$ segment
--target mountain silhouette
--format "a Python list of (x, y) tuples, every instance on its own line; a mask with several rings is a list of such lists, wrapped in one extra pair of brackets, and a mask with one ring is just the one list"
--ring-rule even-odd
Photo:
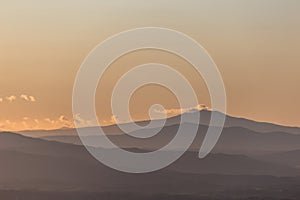
[[(165, 182), (165, 177), (175, 176), (169, 180), (173, 180), (182, 177), (189, 179), (193, 176), (183, 174), (199, 174), (199, 176), (207, 174), (232, 175), (240, 176), (245, 175), (256, 175), (285, 176), (296, 176), (300, 175), (299, 170), (292, 167), (280, 164), (276, 164), (251, 158), (247, 156), (239, 155), (212, 154), (204, 159), (200, 160), (195, 152), (187, 152), (177, 161), (165, 169), (153, 174), (137, 176), (118, 172), (105, 166), (93, 158), (82, 146), (42, 140), (23, 136), (13, 133), (4, 132), (0, 134), (0, 161), (0, 184), (10, 187), (10, 183), (14, 183), (12, 188), (19, 188), (28, 189), (28, 186), (42, 189), (56, 187), (64, 188), (77, 187), (86, 189), (91, 188), (96, 190), (100, 186), (104, 191), (109, 188), (113, 188), (117, 190), (122, 190), (122, 187), (126, 188), (130, 187), (134, 188), (144, 184), (148, 184), (149, 179), (156, 182)], [(179, 179), (177, 183), (182, 183)], [(143, 177), (149, 177), (143, 180)], [(100, 151), (104, 149), (97, 149)], [(137, 181), (136, 183), (131, 180)]]
[[(286, 133), (284, 132), (273, 132), (263, 133), (252, 131), (252, 130), (240, 127), (228, 127), (223, 129), (222, 133), (213, 151), (217, 153), (244, 154), (248, 155), (259, 154), (274, 153), (284, 151), (289, 151), (297, 149), (300, 149), (300, 135)], [(150, 138), (142, 139), (131, 137), (125, 134), (117, 135), (108, 135), (109, 139), (122, 148), (136, 148), (152, 150), (158, 149), (164, 146), (173, 139), (177, 132), (179, 125), (175, 124), (175, 125), (166, 126), (162, 128), (143, 129), (132, 132), (140, 135), (147, 134), (150, 132), (158, 132), (157, 135)], [(194, 141), (190, 148), (193, 151), (198, 151), (202, 143), (208, 128), (207, 126), (187, 123), (181, 125), (183, 125), (188, 130), (194, 129), (194, 125), (198, 127), (198, 132)], [(54, 136), (42, 137), (48, 140), (81, 145), (82, 144), (79, 136), (62, 135), (58, 136)], [(105, 136), (85, 136), (89, 138), (93, 147), (102, 147), (101, 139), (93, 139), (96, 138)]]
[[(211, 113), (214, 112), (218, 118), (225, 115), (226, 118), (224, 127), (240, 127), (248, 129), (257, 132), (265, 133), (272, 132), (283, 132), (293, 134), (300, 134), (300, 127), (290, 127), (278, 125), (270, 123), (263, 122), (259, 122), (243, 118), (239, 118), (223, 114), (217, 111), (202, 110), (200, 111), (194, 111), (183, 113), (186, 117), (184, 118), (188, 119), (183, 123), (195, 123), (195, 118), (196, 112), (200, 112), (200, 121), (195, 124), (208, 126), (211, 118)], [(62, 136), (73, 136), (77, 135), (76, 129), (72, 128), (61, 128), (63, 129), (49, 130), (30, 130), (18, 132), (24, 135), (32, 137), (39, 137)], [(108, 135), (120, 135), (125, 133), (120, 129), (118, 125), (114, 124), (109, 126), (103, 126), (102, 128), (104, 132)], [(172, 117), (166, 119), (165, 126), (177, 125), (181, 123), (181, 115), (176, 116)], [(127, 123), (122, 124), (127, 130), (134, 131), (140, 130), (132, 123)], [(97, 135), (98, 131), (98, 127), (86, 127), (81, 129), (85, 129), (92, 135)], [(159, 128), (161, 124), (161, 120), (155, 120), (151, 123), (154, 125), (147, 128)], [(139, 121), (134, 123), (138, 125), (142, 128), (150, 123), (150, 121), (146, 120), (144, 121)]]
[[(109, 199), (113, 200), (122, 199), (128, 200), (139, 199), (146, 199), (150, 200), (159, 199), (183, 199), (207, 199), (213, 196), (217, 199), (248, 199), (259, 194), (263, 197), (272, 194), (285, 199), (290, 196), (292, 200), (299, 195), (298, 189), (300, 184), (300, 170), (293, 166), (262, 157), (255, 158), (245, 155), (217, 153), (209, 154), (205, 159), (198, 159), (198, 152), (188, 151), (180, 159), (164, 169), (155, 172), (143, 174), (127, 174), (116, 171), (102, 164), (93, 158), (82, 145), (77, 145), (44, 140), (39, 138), (32, 138), (14, 133), (6, 132), (0, 132), (0, 184), (3, 191), (0, 190), (0, 199), (48, 200), (53, 199), (63, 200), (68, 199)], [(132, 148), (127, 151), (144, 152), (148, 150)], [(110, 149), (95, 148), (100, 151), (110, 151)], [(176, 125), (165, 127), (165, 129), (173, 129)], [(115, 135), (112, 137), (121, 137)]]

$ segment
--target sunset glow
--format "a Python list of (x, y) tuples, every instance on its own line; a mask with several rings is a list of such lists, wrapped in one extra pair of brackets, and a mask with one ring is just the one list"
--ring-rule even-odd
[[(72, 127), (73, 121), (71, 103), (73, 84), (77, 71), (83, 60), (94, 47), (108, 37), (121, 31), (142, 26), (158, 26), (170, 28), (189, 34), (206, 48), (219, 67), (225, 83), (228, 100), (228, 113), (231, 115), (286, 125), (299, 126), (300, 100), (299, 84), (300, 64), (299, 54), (300, 50), (300, 12), (296, 9), (300, 5), (299, 1), (225, 1), (205, 1), (204, 6), (198, 1), (146, 1), (134, 0), (130, 1), (131, 6), (124, 10), (129, 1), (105, 1), (92, 1), (85, 3), (78, 1), (52, 1), (42, 2), (32, 0), (28, 1), (9, 1), (1, 3), (0, 14), (1, 31), (0, 60), (0, 130), (53, 129), (64, 127)], [(199, 103), (210, 106), (210, 98), (203, 80), (194, 71), (191, 65), (184, 60), (172, 54), (150, 51), (133, 52), (114, 62), (99, 86), (96, 98), (96, 104), (99, 120), (103, 124), (110, 124), (113, 115), (107, 105), (110, 105), (109, 95), (113, 85), (124, 72), (134, 66), (144, 63), (158, 61), (169, 65), (182, 72), (189, 79), (198, 95)], [(163, 88), (149, 86), (136, 92), (131, 102), (136, 106), (131, 108), (133, 118), (137, 120), (147, 119), (149, 106), (154, 102), (163, 104), (167, 110), (180, 109), (174, 96)], [(169, 116), (178, 113), (170, 111)]]

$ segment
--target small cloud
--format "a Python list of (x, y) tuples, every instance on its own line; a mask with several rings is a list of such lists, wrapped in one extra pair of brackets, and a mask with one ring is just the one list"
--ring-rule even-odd
[(197, 110), (209, 110), (209, 107), (203, 104), (199, 104), (197, 107)]
[(61, 115), (59, 118), (60, 123), (61, 122), (64, 122), (68, 120), (64, 115)]
[(62, 126), (68, 127), (72, 127), (72, 123), (66, 116), (62, 115), (59, 117), (59, 122), (60, 122), (64, 125)]
[(110, 123), (116, 124), (117, 122), (118, 124), (118, 120), (117, 116), (113, 116), (115, 115), (111, 116)]
[(0, 123), (1, 125), (0, 124), (0, 129), (7, 131), (7, 130), (12, 131), (14, 131), (16, 126), (16, 122), (11, 122), (10, 120), (6, 120)]
[(44, 120), (49, 123), (54, 124), (55, 122), (56, 121), (49, 119), (51, 118), (45, 118)]
[(111, 117), (105, 120), (101, 120), (100, 123), (101, 121), (101, 125), (106, 125), (117, 124), (126, 123), (125, 119), (124, 121), (120, 120), (121, 119), (117, 116), (113, 115)]
[(101, 121), (107, 124), (120, 124), (130, 122), (129, 120), (125, 120), (122, 118), (119, 117), (121, 116), (112, 115), (110, 119)]
[(29, 121), (29, 117), (23, 117), (23, 120), (27, 121), (28, 119)]
[(22, 129), (25, 130), (32, 130), (34, 126), (33, 127), (31, 123), (26, 121), (23, 121), (21, 122), (23, 126)]
[(16, 100), (17, 99), (16, 96), (13, 95), (11, 96), (6, 97), (6, 100), (10, 102), (10, 103)]
[(160, 113), (174, 115), (178, 115), (189, 111), (193, 109), (194, 108), (181, 108), (177, 109), (159, 109), (155, 110), (155, 112)]
[(0, 102), (3, 102), (3, 98), (0, 98)]
[(29, 96), (30, 101), (32, 102), (36, 102), (36, 100), (34, 96)]
[(190, 112), (202, 110), (207, 110), (209, 109), (206, 105), (202, 104), (200, 104), (194, 107), (187, 108), (171, 109), (156, 109), (155, 112), (160, 113), (174, 115), (178, 115), (188, 112)]
[(96, 126), (98, 125), (97, 121), (89, 120), (83, 118), (83, 116), (82, 118), (80, 114), (76, 114), (74, 118), (74, 120), (76, 124), (77, 127), (85, 127)]
[(31, 96), (23, 94), (19, 96), (21, 97), (20, 98), (26, 101), (35, 102), (36, 100), (34, 96)]
[(26, 101), (29, 101), (29, 97), (26, 95), (22, 94), (21, 96), (20, 94), (20, 98)]

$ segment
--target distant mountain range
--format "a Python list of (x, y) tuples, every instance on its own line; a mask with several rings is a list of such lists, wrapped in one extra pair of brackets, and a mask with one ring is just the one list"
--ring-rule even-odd
[[(296, 135), (282, 132), (258, 133), (251, 130), (239, 127), (232, 127), (230, 128), (224, 128), (221, 136), (213, 151), (216, 153), (221, 153), (240, 154), (251, 155), (271, 153), (275, 153), (285, 151), (290, 151), (300, 149), (300, 135)], [(119, 146), (123, 148), (137, 148), (149, 150), (153, 150), (158, 149), (165, 145), (175, 136), (178, 129), (178, 125), (166, 126), (160, 131), (158, 129), (148, 129), (136, 131), (138, 134), (142, 134), (150, 132), (159, 131), (159, 133), (151, 138), (143, 139), (134, 138), (124, 134), (122, 135), (109, 135), (108, 137)], [(205, 135), (207, 130), (207, 126), (191, 124), (184, 124), (184, 126), (198, 126), (198, 134), (191, 146), (190, 150), (194, 151), (198, 151)], [(43, 137), (44, 139), (81, 145), (81, 139), (77, 136), (73, 136), (64, 135), (60, 136), (53, 136)], [(102, 136), (85, 136), (89, 138), (93, 147), (102, 147), (101, 140), (96, 140), (92, 138), (96, 137), (104, 137)]]
[[(283, 199), (295, 199), (299, 196), (300, 180), (300, 129), (296, 127), (286, 127), (268, 123), (257, 122), (245, 119), (226, 116), (225, 127), (212, 153), (203, 159), (198, 159), (198, 152), (208, 128), (211, 111), (200, 111), (201, 118), (198, 123), (194, 123), (194, 112), (185, 113), (187, 120), (180, 124), (188, 130), (197, 126), (198, 134), (190, 148), (180, 159), (166, 168), (156, 172), (145, 174), (127, 174), (115, 171), (105, 166), (93, 158), (82, 145), (75, 129), (69, 129), (29, 131), (23, 131), (19, 133), (0, 132), (0, 190), (11, 191), (15, 192), (0, 192), (1, 196), (14, 198), (14, 194), (20, 194), (20, 199), (27, 195), (26, 199), (33, 199), (29, 196), (39, 191), (47, 191), (46, 196), (57, 197), (57, 190), (63, 193), (57, 199), (64, 199), (64, 195), (71, 195), (73, 199), (77, 197), (88, 198), (82, 196), (90, 195), (109, 199), (120, 199), (120, 195), (129, 199), (134, 199), (128, 194), (145, 199), (160, 199), (156, 195), (164, 195), (164, 199), (205, 199), (206, 194), (208, 198), (214, 196), (220, 199), (250, 199), (258, 194), (261, 197), (276, 196)], [(142, 135), (154, 131), (159, 133), (151, 138), (143, 139), (134, 138), (123, 133), (117, 125), (103, 127), (109, 138), (119, 146), (129, 151), (142, 152), (156, 150), (167, 144), (175, 136), (179, 126), (181, 116), (176, 116), (167, 119), (164, 127), (159, 127), (160, 121), (155, 121), (152, 126), (145, 129), (135, 129), (132, 123), (124, 124), (132, 133)], [(87, 127), (88, 137), (93, 141), (97, 134), (98, 127)], [(92, 146), (96, 151), (113, 151), (103, 147), (99, 139)], [(136, 122), (142, 126), (148, 125), (149, 121)], [(114, 198), (110, 194), (117, 195)], [(220, 116), (224, 114), (215, 113)], [(78, 195), (74, 196), (75, 191)]]
[[(197, 158), (197, 153), (191, 152), (186, 152), (183, 157), (165, 169), (154, 173), (140, 175), (124, 174), (111, 169), (103, 165), (92, 157), (83, 146), (42, 140), (41, 139), (25, 137), (14, 133), (2, 132), (0, 136), (0, 186), (10, 189), (14, 189), (61, 190), (77, 190), (105, 192), (110, 191), (126, 192), (135, 191), (145, 191), (146, 188), (151, 187), (154, 193), (166, 192), (175, 189), (179, 192), (195, 192), (208, 189), (214, 184), (217, 184), (212, 189), (221, 187), (222, 188), (226, 187), (226, 183), (219, 183), (214, 181), (220, 180), (222, 176), (227, 176), (228, 180), (236, 180), (232, 184), (238, 187), (242, 184), (250, 184), (250, 181), (243, 180), (247, 175), (249, 179), (253, 179), (253, 185), (258, 184), (254, 180), (264, 176), (268, 186), (277, 181), (279, 185), (283, 181), (294, 183), (299, 179), (282, 180), (278, 177), (296, 177), (300, 175), (299, 169), (280, 163), (274, 163), (249, 157), (244, 155), (212, 154), (201, 160)], [(182, 186), (186, 183), (188, 187)], [(105, 149), (97, 149), (101, 151)]]
[[(226, 115), (225, 127), (229, 128), (232, 127), (240, 127), (248, 129), (257, 132), (265, 133), (272, 132), (281, 132), (300, 135), (300, 127), (290, 127), (278, 125), (270, 123), (263, 122), (259, 122), (243, 118), (239, 118)], [(54, 130), (36, 130), (22, 131), (18, 133), (20, 133), (27, 136), (34, 137), (63, 136), (73, 136), (77, 135), (76, 129), (63, 127), (65, 128)], [(199, 111), (187, 112), (183, 114), (187, 120), (182, 123), (195, 123), (195, 120), (194, 120), (196, 112), (200, 112), (200, 121), (196, 125), (203, 125), (208, 126), (211, 118), (211, 113), (214, 112), (217, 116), (221, 116), (225, 114), (216, 111), (203, 110)], [(120, 129), (118, 125), (103, 126), (102, 128), (107, 135), (120, 135), (125, 133)], [(176, 125), (180, 124), (181, 120), (181, 115), (176, 116), (168, 118), (166, 120), (165, 126), (169, 126)], [(98, 131), (98, 127), (87, 127), (82, 129), (87, 129), (90, 135), (95, 135)], [(128, 130), (133, 131), (137, 131), (136, 126), (133, 126), (133, 123), (121, 124)], [(162, 120), (154, 120), (151, 126), (147, 128), (159, 128)], [(149, 124), (149, 121), (137, 121), (136, 124), (140, 126), (145, 126)]]
[[(254, 156), (266, 154), (273, 154), (292, 151), (300, 149), (300, 128), (294, 127), (288, 127), (267, 123), (253, 121), (241, 118), (226, 116), (226, 123), (220, 138), (213, 151), (214, 153), (241, 154)], [(132, 133), (142, 135), (151, 132), (159, 132), (158, 134), (150, 138), (144, 139), (138, 139), (123, 133), (117, 125), (102, 127), (112, 141), (122, 148), (135, 148), (147, 150), (153, 150), (158, 149), (165, 145), (175, 136), (178, 129), (181, 118), (181, 115), (166, 119), (165, 127), (157, 126), (162, 123), (159, 121), (155, 121), (150, 128), (144, 129), (138, 129), (131, 123), (121, 125), (126, 127), (127, 129), (131, 129)], [(187, 120), (182, 123), (188, 130), (193, 129), (196, 125), (198, 129), (198, 134), (190, 148), (190, 151), (198, 151), (202, 143), (207, 130), (212, 111), (204, 110), (200, 111), (200, 119), (199, 123), (195, 123), (194, 119), (196, 112), (189, 112), (183, 114)], [(37, 137), (48, 140), (81, 145), (81, 141), (77, 134), (76, 129), (67, 129), (63, 129), (46, 131), (24, 131), (19, 133), (23, 135), (33, 137)], [(89, 127), (84, 128), (89, 134), (88, 138), (92, 140), (91, 146), (98, 147), (103, 147), (100, 140), (95, 140), (94, 137), (104, 137), (102, 136), (97, 136), (98, 132), (98, 127)], [(138, 125), (143, 126), (149, 124), (149, 121), (136, 122)], [(219, 116), (225, 115), (214, 111)]]

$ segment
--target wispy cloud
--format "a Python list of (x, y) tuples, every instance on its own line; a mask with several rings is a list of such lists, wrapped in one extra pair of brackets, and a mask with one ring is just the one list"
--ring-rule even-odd
[(10, 103), (11, 103), (19, 99), (29, 102), (36, 102), (36, 98), (34, 96), (30, 95), (27, 95), (23, 94), (19, 96), (13, 95), (4, 97), (0, 97), (0, 103), (4, 102), (5, 100), (9, 102)]
[[(59, 129), (63, 127), (72, 128), (74, 127), (73, 121), (64, 115), (60, 115), (59, 117), (55, 117), (37, 118), (32, 118), (29, 116), (20, 117), (20, 118), (12, 120), (7, 119), (7, 120), (0, 121), (0, 130), (11, 131), (30, 130), (43, 129), (50, 130), (55, 129)], [(89, 126), (92, 124), (89, 122), (87, 122), (87, 126)]]
[(160, 113), (172, 115), (178, 115), (183, 113), (195, 111), (200, 110), (207, 110), (209, 109), (206, 105), (200, 104), (194, 107), (187, 108), (171, 109), (156, 109), (155, 112)]
[(21, 96), (20, 94), (20, 98), (26, 101), (29, 101), (29, 99), (27, 95), (22, 94)]
[(120, 123), (120, 121), (118, 117), (114, 115), (112, 117), (111, 115), (110, 123), (116, 124), (114, 123)]
[(59, 120), (59, 122), (63, 124), (64, 127), (72, 127), (73, 125), (72, 121), (67, 118), (66, 116), (62, 115), (61, 115), (58, 120)]
[(76, 123), (77, 127), (87, 127), (94, 126), (98, 125), (97, 121), (90, 120), (88, 119), (84, 119), (80, 114), (76, 114), (74, 118), (74, 120)]
[(0, 129), (5, 130), (3, 131), (8, 131), (15, 130), (17, 122), (16, 124), (16, 122), (12, 122), (9, 120), (5, 120), (4, 122), (0, 122)]
[(112, 115), (110, 119), (102, 120), (100, 121), (100, 125), (106, 126), (107, 125), (116, 124), (120, 124), (128, 122), (131, 122), (129, 121), (121, 120), (118, 116)]
[(36, 98), (34, 96), (22, 94), (21, 96), (20, 94), (20, 98), (26, 101), (32, 102), (36, 102)]
[(49, 118), (45, 118), (44, 120), (49, 123), (52, 124), (56, 123), (54, 122), (56, 121)]
[(36, 98), (33, 96), (29, 96), (30, 101), (32, 102), (36, 102)]
[(5, 98), (5, 99), (11, 103), (12, 102), (16, 100), (18, 98), (16, 96), (12, 95)]

